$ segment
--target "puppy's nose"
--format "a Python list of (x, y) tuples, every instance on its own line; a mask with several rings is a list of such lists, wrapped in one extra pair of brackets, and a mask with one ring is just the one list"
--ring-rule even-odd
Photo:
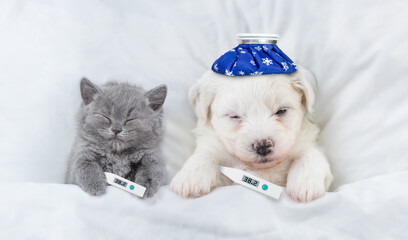
[(274, 142), (270, 139), (262, 139), (254, 142), (253, 147), (257, 154), (262, 155), (260, 156), (265, 156), (272, 152), (272, 147), (274, 146)]
[(122, 130), (122, 128), (118, 127), (112, 127), (111, 130), (115, 135), (118, 135)]

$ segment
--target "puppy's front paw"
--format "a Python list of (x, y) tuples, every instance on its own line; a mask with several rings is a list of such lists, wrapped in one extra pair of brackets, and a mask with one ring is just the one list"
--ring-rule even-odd
[(217, 178), (217, 171), (215, 170), (204, 167), (196, 167), (194, 168), (183, 168), (173, 179), (170, 186), (171, 190), (182, 196), (186, 198), (191, 198), (200, 197), (207, 194), (215, 187)]
[(302, 176), (296, 177), (292, 177), (288, 181), (286, 187), (286, 191), (291, 198), (296, 201), (301, 202), (309, 202), (318, 198), (322, 197), (325, 193), (325, 187), (324, 180), (308, 178), (308, 177), (303, 178)]

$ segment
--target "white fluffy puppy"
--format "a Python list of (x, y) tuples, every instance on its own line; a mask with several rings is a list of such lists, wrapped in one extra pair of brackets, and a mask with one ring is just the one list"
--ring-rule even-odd
[(233, 183), (220, 174), (219, 165), (243, 169), (273, 183), (286, 187), (286, 191), (294, 200), (306, 202), (323, 196), (332, 181), (332, 176), (328, 162), (317, 143), (319, 129), (310, 119), (315, 98), (315, 79), (311, 73), (299, 66), (297, 72), (290, 74), (274, 74), (258, 76), (229, 77), (209, 71), (190, 89), (189, 98), (198, 119), (198, 123), (195, 131), (197, 142), (195, 151), (171, 182), (171, 189), (184, 197), (199, 197), (209, 193), (214, 187)]

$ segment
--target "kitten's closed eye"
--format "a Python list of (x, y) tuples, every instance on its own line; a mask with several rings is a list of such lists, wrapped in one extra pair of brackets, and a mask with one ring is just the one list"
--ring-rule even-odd
[(95, 116), (100, 120), (105, 121), (107, 123), (111, 124), (112, 122), (110, 118), (104, 115), (97, 113), (93, 115)]
[(127, 123), (130, 123), (138, 119), (136, 118), (131, 118), (133, 119), (128, 119), (124, 122), (125, 126)]

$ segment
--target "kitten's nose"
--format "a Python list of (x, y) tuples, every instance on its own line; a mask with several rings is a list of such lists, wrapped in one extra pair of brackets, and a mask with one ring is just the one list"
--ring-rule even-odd
[(118, 127), (112, 127), (111, 130), (115, 135), (118, 135), (122, 130), (122, 128)]
[(258, 154), (262, 156), (265, 156), (272, 152), (272, 147), (274, 146), (274, 142), (270, 139), (262, 139), (260, 140), (256, 140), (253, 144), (253, 148), (256, 152)]

